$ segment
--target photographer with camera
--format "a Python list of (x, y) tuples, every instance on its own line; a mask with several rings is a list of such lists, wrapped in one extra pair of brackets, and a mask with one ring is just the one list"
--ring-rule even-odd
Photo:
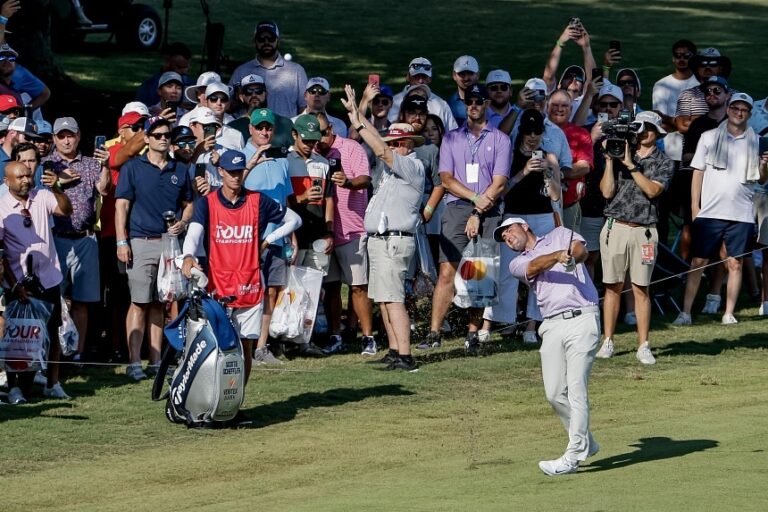
[(657, 139), (668, 133), (662, 128), (660, 116), (653, 112), (641, 112), (632, 123), (629, 111), (621, 111), (617, 120), (603, 123), (602, 130), (606, 137), (603, 146), (605, 161), (605, 171), (600, 182), (600, 189), (604, 198), (608, 200), (604, 213), (607, 219), (600, 235), (600, 245), (605, 293), (603, 317), (605, 337), (603, 344), (596, 357), (609, 359), (614, 353), (613, 336), (619, 311), (620, 299), (627, 271), (631, 280), (637, 320), (638, 343), (637, 358), (643, 364), (654, 364), (655, 360), (649, 348), (648, 336), (651, 308), (648, 290), (656, 258), (658, 235), (656, 228), (659, 196), (664, 192), (672, 176), (674, 163), (656, 147)]

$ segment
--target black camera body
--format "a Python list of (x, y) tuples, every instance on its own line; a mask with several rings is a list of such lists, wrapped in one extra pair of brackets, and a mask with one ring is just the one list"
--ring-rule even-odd
[(631, 150), (638, 142), (638, 135), (642, 129), (642, 123), (633, 122), (633, 115), (629, 110), (624, 109), (619, 112), (618, 118), (606, 121), (602, 125), (602, 131), (606, 138), (606, 146), (605, 150), (606, 154), (614, 158), (623, 159), (625, 151), (625, 143), (628, 142)]

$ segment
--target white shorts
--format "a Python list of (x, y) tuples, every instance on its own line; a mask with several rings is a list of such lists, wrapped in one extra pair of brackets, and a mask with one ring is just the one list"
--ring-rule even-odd
[[(252, 307), (234, 308), (230, 314), (230, 318), (238, 334), (241, 339), (258, 339), (261, 333), (263, 310), (262, 302)], [(265, 297), (267, 301), (269, 299)]]

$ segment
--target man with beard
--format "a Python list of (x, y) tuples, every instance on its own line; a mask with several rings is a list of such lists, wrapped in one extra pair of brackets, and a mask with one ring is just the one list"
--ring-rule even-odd
[[(239, 117), (231, 122), (226, 126), (238, 130), (247, 142), (251, 137), (250, 129), (252, 113), (258, 109), (268, 108), (268, 93), (263, 76), (251, 74), (243, 77), (238, 88), (238, 99), (246, 107)], [(291, 119), (272, 113), (275, 119), (273, 132), (270, 144), (274, 147), (288, 148), (294, 143), (291, 135), (292, 125)]]
[(516, 106), (509, 103), (512, 95), (512, 82), (510, 74), (506, 71), (501, 69), (497, 69), (489, 72), (486, 78), (486, 85), (491, 101), (487, 114), (489, 124), (497, 129), (501, 122)]
[(457, 86), (456, 92), (449, 97), (448, 102), (452, 113), (457, 123), (461, 126), (466, 120), (466, 107), (463, 101), (466, 90), (479, 81), (479, 65), (477, 61), (473, 56), (465, 55), (456, 59), (454, 63), (452, 77)]
[(23, 93), (31, 98), (28, 102), (33, 109), (37, 109), (47, 102), (51, 95), (50, 89), (40, 80), (24, 67), (16, 63), (19, 54), (5, 42), (0, 45), (0, 94), (6, 94), (11, 95), (16, 98), (18, 104), (22, 105), (24, 102), (22, 98)]
[(150, 115), (161, 115), (167, 108), (172, 108), (178, 120), (186, 111), (180, 107), (183, 88), (182, 76), (174, 72), (166, 72), (158, 79), (158, 89), (159, 101), (150, 108)]
[(277, 114), (287, 117), (293, 117), (307, 106), (303, 96), (307, 77), (306, 72), (302, 66), (283, 57), (278, 50), (280, 33), (277, 25), (271, 21), (260, 21), (256, 26), (254, 33), (254, 41), (257, 53), (254, 59), (239, 66), (233, 74), (230, 80), (230, 86), (240, 83), (243, 77), (250, 74), (257, 74), (264, 78), (266, 87), (270, 92), (271, 99), (269, 105), (270, 109)]
[[(333, 127), (335, 132), (343, 137), (347, 137), (348, 131), (347, 126), (342, 120), (327, 114), (326, 107), (331, 98), (329, 81), (322, 77), (313, 77), (307, 82), (304, 95), (307, 106), (300, 114), (313, 114), (324, 113)], [(298, 116), (294, 116), (291, 120), (295, 120)]]
[[(678, 98), (675, 116), (675, 124), (681, 135), (686, 133), (692, 121), (697, 117), (708, 114), (709, 110), (703, 91), (696, 85), (681, 92)], [(699, 81), (703, 81), (713, 76), (719, 76), (727, 79), (730, 75), (731, 69), (731, 62), (729, 58), (723, 55), (715, 48), (710, 47), (700, 51), (691, 60), (690, 65)]]

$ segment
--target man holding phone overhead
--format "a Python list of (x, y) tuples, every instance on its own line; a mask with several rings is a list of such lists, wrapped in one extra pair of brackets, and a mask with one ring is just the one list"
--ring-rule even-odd
[(176, 119), (180, 119), (186, 111), (180, 107), (183, 88), (183, 80), (180, 74), (172, 71), (167, 71), (161, 75), (158, 84), (158, 92), (160, 99), (158, 103), (149, 108), (152, 115), (160, 115), (164, 110), (169, 109), (176, 114)]

